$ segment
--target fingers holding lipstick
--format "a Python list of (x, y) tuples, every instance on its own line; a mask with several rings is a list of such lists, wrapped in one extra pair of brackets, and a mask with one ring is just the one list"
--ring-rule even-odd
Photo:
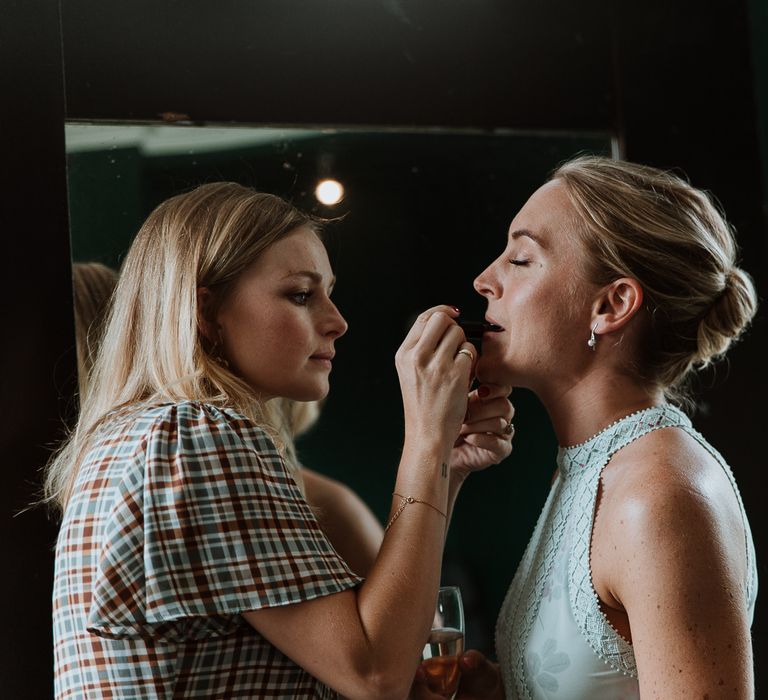
[(452, 320), (458, 311), (448, 306), (439, 306), (422, 313), (414, 323), (407, 336), (395, 355), (395, 362), (400, 382), (407, 429), (412, 433), (423, 436), (415, 441), (421, 443), (424, 436), (434, 439), (442, 435), (453, 442), (458, 434), (468, 399), (466, 388), (471, 379), (475, 358), (471, 345), (465, 342), (464, 333)]
[(458, 311), (454, 307), (446, 305), (439, 305), (426, 310), (417, 317), (401, 345), (401, 349), (405, 350), (412, 348), (423, 339), (425, 334), (430, 335), (434, 341), (435, 346), (444, 333), (446, 328), (452, 324), (454, 318), (458, 315)]

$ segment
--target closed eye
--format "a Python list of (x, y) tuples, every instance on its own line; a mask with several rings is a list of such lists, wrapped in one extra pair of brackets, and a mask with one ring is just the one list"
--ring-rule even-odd
[(509, 263), (516, 266), (526, 266), (530, 264), (530, 260), (524, 259), (509, 259)]

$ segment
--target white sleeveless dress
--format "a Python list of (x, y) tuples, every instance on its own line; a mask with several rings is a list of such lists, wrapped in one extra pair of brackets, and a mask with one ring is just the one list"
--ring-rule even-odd
[(757, 590), (757, 574), (753, 541), (742, 502), (731, 471), (719, 453), (693, 428), (687, 416), (672, 406), (664, 405), (637, 412), (618, 421), (582, 444), (558, 450), (559, 475), (553, 484), (528, 546), (504, 601), (496, 627), (496, 648), (507, 699), (556, 700), (627, 700), (640, 698), (633, 647), (615, 631), (601, 610), (591, 579), (590, 546), (596, 498), (601, 472), (615, 452), (651, 431), (666, 427), (678, 427), (693, 437), (713, 455), (729, 478), (741, 509), (747, 544), (746, 558), (748, 574), (744, 584), (751, 622)]

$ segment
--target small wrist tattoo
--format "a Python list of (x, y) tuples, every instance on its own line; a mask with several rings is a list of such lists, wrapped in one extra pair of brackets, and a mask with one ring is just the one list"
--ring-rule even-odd
[(443, 478), (447, 478), (447, 465), (444, 461), (441, 466), (441, 474)]

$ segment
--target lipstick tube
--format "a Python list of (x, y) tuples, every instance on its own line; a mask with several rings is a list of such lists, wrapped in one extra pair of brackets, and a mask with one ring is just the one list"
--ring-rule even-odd
[(484, 332), (498, 332), (502, 330), (502, 327), (485, 321), (473, 321), (460, 319), (455, 322), (464, 330), (465, 334), (468, 338), (481, 338)]

